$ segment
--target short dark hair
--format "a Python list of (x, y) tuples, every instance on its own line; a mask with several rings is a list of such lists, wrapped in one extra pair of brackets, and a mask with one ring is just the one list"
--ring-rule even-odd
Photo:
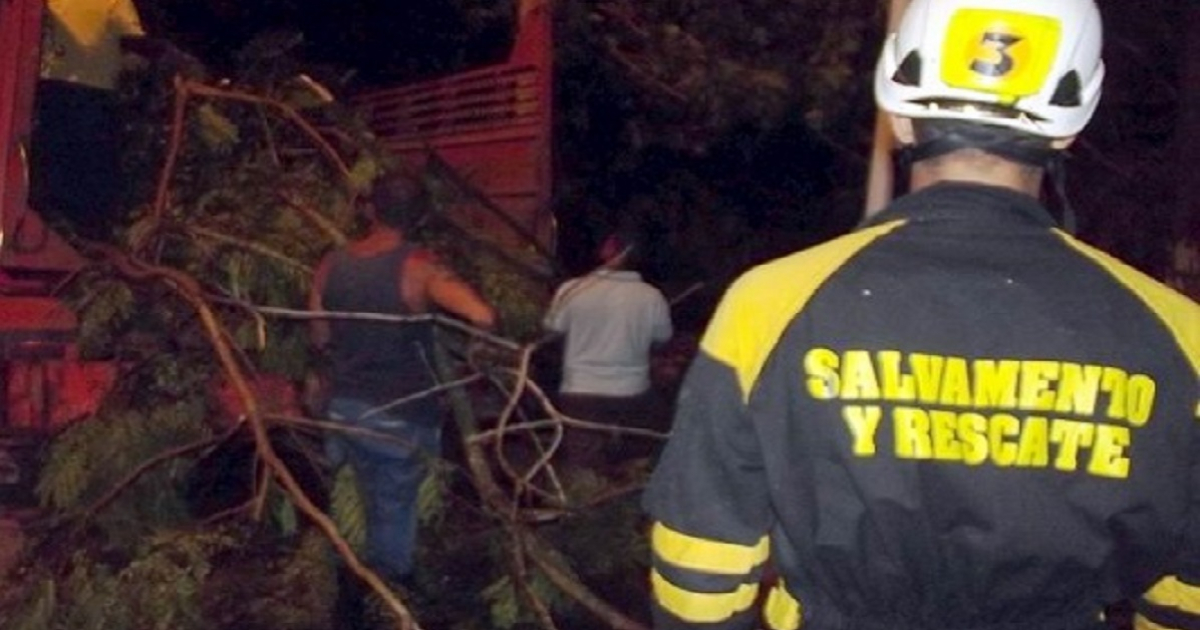
[(990, 144), (1007, 143), (1023, 145), (1032, 148), (1047, 148), (1051, 146), (1051, 139), (1031, 134), (1012, 128), (964, 120), (935, 118), (931, 119), (915, 118), (913, 122), (915, 139), (918, 144), (943, 137), (954, 136), (975, 141), (981, 144)]
[(1020, 164), (1027, 168), (1044, 169), (1053, 161), (1060, 159), (1061, 151), (1053, 148), (1053, 141), (1049, 138), (1006, 127), (956, 119), (913, 119), (914, 144), (907, 148), (907, 153), (904, 158), (912, 161), (923, 160), (935, 163), (949, 154), (961, 150), (973, 151)]
[(428, 188), (421, 178), (406, 174), (389, 174), (374, 182), (369, 200), (373, 207), (376, 220), (385, 225), (396, 228), (407, 228), (413, 225), (430, 209), (430, 196)]
[[(638, 270), (645, 261), (645, 237), (640, 228), (632, 226), (624, 226), (606, 235), (601, 241), (598, 253), (605, 264), (618, 263), (615, 265), (626, 269)], [(615, 260), (617, 255), (621, 255), (619, 261)]]

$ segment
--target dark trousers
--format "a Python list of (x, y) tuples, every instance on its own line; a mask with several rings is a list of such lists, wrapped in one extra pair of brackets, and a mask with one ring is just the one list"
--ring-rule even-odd
[[(620, 427), (665, 430), (663, 419), (665, 412), (656, 395), (652, 390), (639, 395), (625, 397), (570, 393), (560, 393), (558, 397), (558, 409), (571, 418)], [(654, 439), (637, 436), (623, 436), (569, 426), (564, 435), (562, 446), (565, 461), (574, 466), (592, 468), (653, 455), (659, 446)]]
[(64, 220), (79, 236), (91, 239), (107, 237), (120, 192), (119, 139), (120, 120), (116, 95), (112, 91), (62, 81), (44, 80), (38, 84), (35, 103), (35, 119), (30, 146), (30, 203), (44, 218)]

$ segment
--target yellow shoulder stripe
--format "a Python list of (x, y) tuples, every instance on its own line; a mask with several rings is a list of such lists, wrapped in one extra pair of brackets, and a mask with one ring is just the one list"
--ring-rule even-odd
[[(1060, 233), (1065, 242), (1084, 255), (1096, 262), (1110, 273), (1130, 291), (1141, 299), (1163, 322), (1177, 340), (1192, 366), (1196, 376), (1200, 380), (1200, 306), (1173, 290), (1159, 283), (1115, 258), (1064, 233)], [(1200, 400), (1195, 412), (1200, 419)]]
[(1193, 615), (1200, 615), (1200, 587), (1187, 584), (1179, 580), (1174, 576), (1167, 576), (1155, 584), (1144, 596), (1146, 600), (1154, 605), (1171, 608)]
[(741, 584), (734, 592), (718, 593), (703, 593), (684, 590), (672, 584), (656, 571), (651, 571), (651, 585), (655, 599), (662, 608), (683, 620), (690, 623), (715, 623), (723, 621), (750, 608), (756, 599), (758, 591), (758, 583)]
[(736, 371), (744, 400), (748, 399), (751, 390), (768, 356), (790, 322), (828, 277), (853, 256), (875, 240), (899, 227), (904, 222), (896, 221), (855, 232), (817, 246), (754, 268), (742, 276), (730, 287), (714, 315), (701, 343), (701, 349), (714, 358), (730, 366)]
[(712, 574), (729, 575), (744, 575), (749, 573), (756, 567), (766, 561), (769, 554), (769, 538), (765, 536), (753, 545), (743, 545), (715, 541), (688, 535), (674, 530), (659, 521), (653, 525), (651, 536), (651, 545), (656, 555), (667, 563), (684, 569)]

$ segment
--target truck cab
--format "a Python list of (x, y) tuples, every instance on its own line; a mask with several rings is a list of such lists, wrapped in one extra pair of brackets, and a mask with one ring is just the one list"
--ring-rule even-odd
[(0, 399), (0, 505), (30, 501), (38, 448), (55, 429), (93, 410), (97, 397), (89, 389), (89, 383), (98, 384), (96, 366), (77, 360), (75, 340), (78, 325), (72, 312), (54, 295), (58, 286), (83, 265), (84, 259), (64, 238), (51, 229), (29, 205), (30, 147), (35, 92), (40, 68), (40, 47), (44, 6), (43, 0), (2, 0), (0, 8), (0, 74)]

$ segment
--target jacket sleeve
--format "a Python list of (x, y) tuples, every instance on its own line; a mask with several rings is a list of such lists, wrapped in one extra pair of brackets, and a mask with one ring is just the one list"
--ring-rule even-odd
[(730, 321), (719, 310), (687, 375), (679, 397), (673, 433), (648, 486), (643, 502), (653, 521), (651, 534), (652, 568), (650, 579), (657, 630), (697, 629), (714, 630), (742, 630), (754, 627), (760, 579), (768, 557), (771, 514), (758, 440), (753, 428), (738, 370), (715, 349), (738, 341), (734, 339), (715, 340), (732, 331), (724, 327)]
[[(1200, 628), (1200, 461), (1193, 461), (1190, 476), (1186, 481), (1191, 491), (1191, 501), (1179, 562), (1173, 573), (1162, 578), (1145, 593), (1137, 604), (1134, 625), (1139, 630), (1192, 630)], [(1196, 417), (1191, 420), (1200, 432), (1200, 399), (1196, 405)], [(1200, 439), (1194, 438), (1192, 443), (1200, 445)]]
[(1117, 264), (1103, 253), (1090, 254), (1111, 271), (1154, 312), (1175, 338), (1177, 345), (1193, 367), (1192, 388), (1194, 404), (1192, 418), (1179, 419), (1192, 423), (1192, 458), (1188, 479), (1183, 480), (1190, 492), (1190, 500), (1177, 562), (1170, 575), (1163, 576), (1139, 599), (1133, 625), (1140, 630), (1179, 629), (1200, 629), (1200, 307), (1186, 297)]

